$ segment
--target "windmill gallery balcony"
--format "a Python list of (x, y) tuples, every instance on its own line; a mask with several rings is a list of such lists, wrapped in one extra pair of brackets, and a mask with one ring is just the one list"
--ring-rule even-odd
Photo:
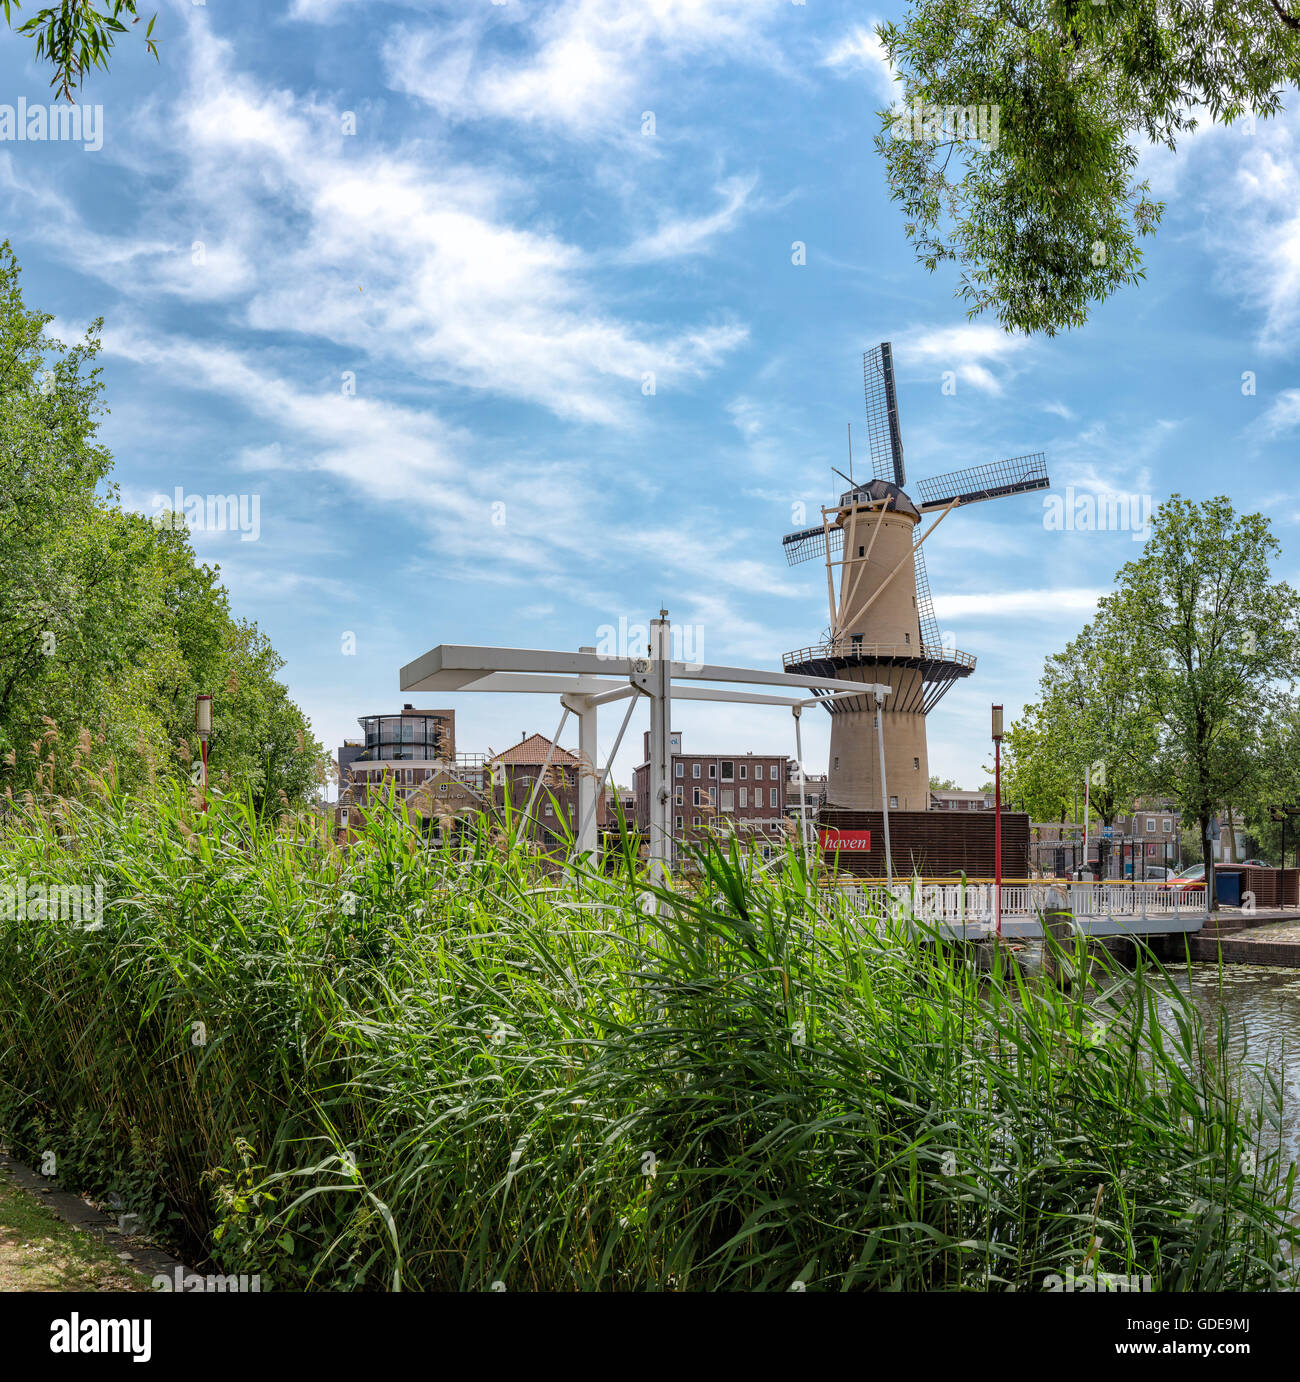
[[(841, 676), (846, 668), (857, 667), (871, 668), (877, 675), (884, 664), (915, 669), (920, 675), (898, 685), (891, 710), (925, 714), (935, 705), (957, 680), (970, 675), (976, 664), (975, 656), (949, 647), (921, 642), (904, 644), (868, 642), (858, 635), (850, 634), (783, 654), (783, 669), (788, 673), (812, 673), (815, 667), (834, 669), (815, 673), (820, 676)], [(855, 697), (841, 703), (844, 709), (857, 708)], [(827, 708), (833, 715), (842, 709), (840, 704), (828, 703)]]

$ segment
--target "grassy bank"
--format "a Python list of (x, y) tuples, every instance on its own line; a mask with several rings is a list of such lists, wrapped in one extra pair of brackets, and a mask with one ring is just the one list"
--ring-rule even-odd
[(32, 917), (0, 920), (0, 1135), (34, 1164), (52, 1150), (63, 1183), (121, 1198), (192, 1254), (283, 1288), (473, 1289), (1034, 1288), (1069, 1269), (1151, 1277), (1156, 1289), (1270, 1288), (1282, 1275), (1291, 1184), (1275, 1153), (1270, 1111), (1244, 1102), (1221, 1044), (1183, 1000), (1172, 1032), (1156, 1024), (1157, 969), (1109, 976), (1089, 1001), (1001, 974), (989, 979), (890, 926), (877, 931), (814, 888), (793, 856), (778, 877), (749, 875), (737, 857), (710, 856), (699, 888), (665, 896), (655, 916), (637, 863), (560, 873), (484, 826), (462, 851), (429, 849), (395, 812), (371, 817), (362, 840), (345, 854), (303, 820), (267, 827), (237, 803), (216, 801), (205, 819), (184, 799), (104, 798), (15, 808), (0, 827), (0, 884), (103, 886), (103, 923)]

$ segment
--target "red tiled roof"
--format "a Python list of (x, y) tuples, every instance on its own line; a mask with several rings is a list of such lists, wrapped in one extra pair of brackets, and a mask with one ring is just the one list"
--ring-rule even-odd
[(580, 760), (573, 754), (557, 745), (552, 752), (552, 741), (539, 734), (531, 734), (507, 750), (491, 756), (489, 762), (511, 765), (541, 766), (546, 760), (549, 751), (551, 765), (580, 767)]

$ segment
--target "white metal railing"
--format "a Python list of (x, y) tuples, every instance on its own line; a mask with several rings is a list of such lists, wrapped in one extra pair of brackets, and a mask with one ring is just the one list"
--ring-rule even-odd
[[(1066, 892), (1069, 909), (1076, 918), (1126, 917), (1135, 918), (1169, 917), (1173, 919), (1205, 914), (1205, 892), (1163, 888), (1156, 884), (1071, 884), (1044, 882), (1002, 884), (1001, 909), (1003, 919), (1037, 917), (1046, 905), (1049, 887)], [(994, 883), (975, 881), (929, 882), (921, 880), (897, 881), (891, 890), (884, 881), (866, 880), (858, 883), (840, 885), (835, 889), (859, 910), (879, 913), (883, 903), (893, 914), (912, 915), (923, 920), (961, 923), (991, 920), (994, 915)]]

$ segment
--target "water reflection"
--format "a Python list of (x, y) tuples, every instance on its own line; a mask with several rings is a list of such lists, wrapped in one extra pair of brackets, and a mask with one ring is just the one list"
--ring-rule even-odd
[[(1227, 1019), (1230, 1051), (1248, 1067), (1266, 1063), (1284, 1089), (1284, 1100), (1281, 1144), (1288, 1160), (1300, 1159), (1300, 969), (1238, 965), (1222, 966), (1206, 963), (1174, 970), (1179, 989), (1189, 993), (1206, 1023), (1206, 1035), (1213, 1035), (1221, 1012)], [(1244, 1088), (1251, 1088), (1249, 1075)]]

